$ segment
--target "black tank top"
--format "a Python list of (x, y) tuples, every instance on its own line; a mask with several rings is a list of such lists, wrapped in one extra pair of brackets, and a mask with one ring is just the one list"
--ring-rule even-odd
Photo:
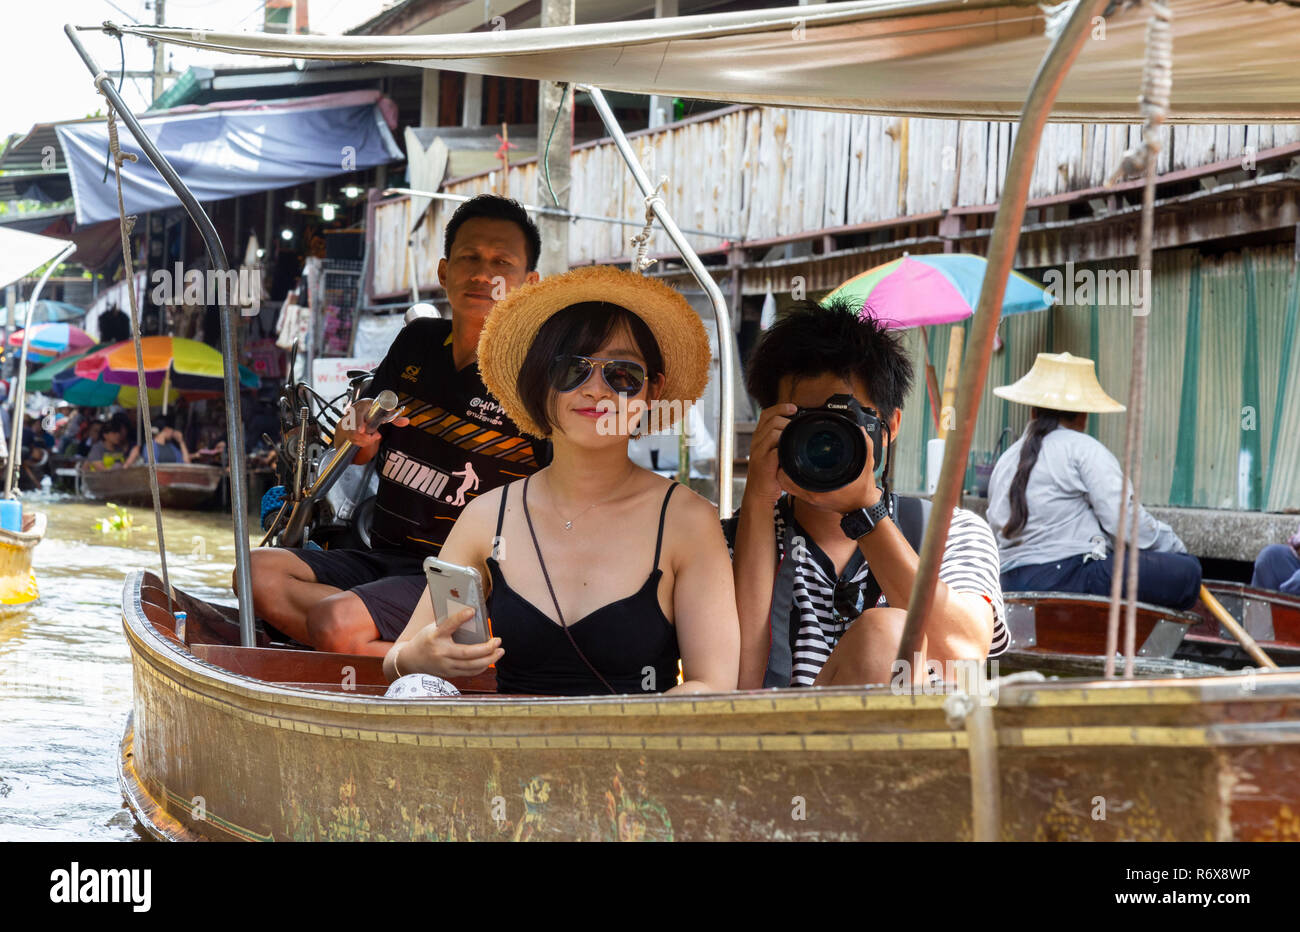
[[(494, 635), (501, 638), (506, 652), (496, 666), (498, 692), (540, 695), (598, 695), (610, 693), (574, 649), (575, 642), (590, 663), (618, 693), (633, 694), (664, 691), (676, 684), (680, 655), (675, 628), (666, 618), (656, 595), (662, 573), (659, 566), (667, 504), (677, 483), (667, 490), (661, 509), (654, 561), (649, 577), (636, 593), (605, 605), (568, 625), (573, 644), (562, 627), (510, 588), (494, 558), (486, 559), (493, 586), (486, 604)], [(495, 537), (500, 540), (507, 497), (511, 486), (503, 487)], [(564, 568), (550, 567), (551, 572), (562, 572)]]

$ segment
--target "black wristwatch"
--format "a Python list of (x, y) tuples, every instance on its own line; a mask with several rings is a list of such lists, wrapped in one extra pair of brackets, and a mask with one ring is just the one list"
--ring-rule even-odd
[(891, 512), (886, 501), (886, 497), (883, 493), (880, 499), (875, 505), (847, 513), (842, 516), (840, 524), (842, 530), (849, 539), (858, 540), (870, 534), (881, 521), (891, 516)]

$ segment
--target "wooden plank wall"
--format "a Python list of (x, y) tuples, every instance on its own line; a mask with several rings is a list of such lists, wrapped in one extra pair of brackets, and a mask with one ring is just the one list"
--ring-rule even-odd
[[(857, 115), (781, 109), (747, 108), (633, 137), (632, 141), (651, 177), (669, 176), (666, 200), (680, 225), (755, 240), (998, 201), (1014, 136), (1015, 124)], [(1117, 166), (1123, 152), (1137, 140), (1138, 126), (1058, 123), (1045, 129), (1030, 191), (1031, 199), (1100, 186)], [(1195, 167), (1300, 140), (1300, 125), (1165, 125), (1160, 171)], [(576, 212), (643, 220), (644, 203), (611, 142), (581, 147), (573, 152), (571, 206)], [(579, 220), (571, 229), (570, 258), (573, 264), (628, 258), (635, 228)], [(508, 189), (526, 203), (550, 203), (535, 162), (511, 167)], [(421, 280), (431, 275), (440, 251), (440, 231), (446, 204), (435, 208), (435, 225), (417, 254)], [(403, 255), (382, 263), (375, 276), (378, 294), (405, 290), (406, 263)], [(495, 173), (454, 181), (446, 191), (468, 195), (495, 188), (498, 179)], [(716, 248), (721, 239), (692, 236), (695, 248)], [(672, 251), (661, 232), (653, 240), (652, 251)], [(382, 215), (402, 210), (392, 205), (380, 207), (381, 223), (397, 223)]]

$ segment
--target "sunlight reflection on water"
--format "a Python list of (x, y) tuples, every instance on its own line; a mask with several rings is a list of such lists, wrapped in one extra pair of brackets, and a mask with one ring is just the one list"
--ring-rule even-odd
[[(129, 508), (135, 524), (130, 532), (102, 534), (93, 529), (96, 519), (112, 514), (104, 505), (57, 495), (27, 495), (23, 507), (47, 514), (47, 534), (35, 551), (34, 565), (41, 596), (39, 604), (9, 618), (0, 618), (0, 840), (137, 840), (139, 836), (129, 812), (124, 809), (116, 778), (118, 747), (131, 702), (131, 666), (121, 627), (121, 598), (125, 575), (133, 569), (159, 570), (154, 519), (148, 508)], [(168, 511), (163, 518), (171, 583), (201, 598), (233, 605), (229, 582), (235, 556), (229, 513)]]

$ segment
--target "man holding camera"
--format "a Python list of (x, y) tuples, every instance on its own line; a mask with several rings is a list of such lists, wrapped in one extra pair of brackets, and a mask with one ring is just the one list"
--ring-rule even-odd
[[(933, 614), (927, 619), (921, 652), (905, 669), (894, 665), (918, 564), (918, 552), (929, 503), (890, 494), (890, 462), (913, 372), (899, 337), (846, 302), (801, 302), (762, 336), (747, 366), (746, 388), (763, 408), (752, 441), (746, 487), (739, 512), (723, 524), (732, 551), (742, 638), (740, 687), (854, 685), (895, 681), (920, 682), (928, 664), (983, 660), (1006, 649), (1008, 641), (999, 577), (998, 551), (988, 524), (969, 511), (955, 509), (941, 566)], [(878, 458), (886, 464), (878, 479)]]

